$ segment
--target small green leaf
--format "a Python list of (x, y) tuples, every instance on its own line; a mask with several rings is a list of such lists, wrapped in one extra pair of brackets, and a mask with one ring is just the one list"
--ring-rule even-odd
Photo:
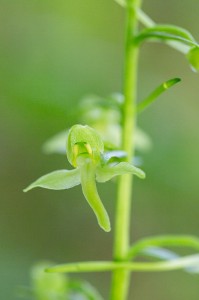
[[(137, 15), (138, 19), (144, 26), (148, 28), (152, 28), (152, 27), (156, 26), (156, 24), (145, 12), (140, 9), (137, 10)], [(184, 45), (186, 44), (179, 43), (179, 41), (175, 41), (171, 40), (171, 41), (168, 40), (164, 42), (171, 47), (184, 54), (186, 54), (189, 50), (190, 46)]]
[(189, 52), (187, 53), (187, 57), (189, 62), (191, 65), (193, 69), (193, 70), (198, 72), (199, 70), (199, 46), (191, 48)]
[(167, 25), (155, 25), (155, 26), (145, 29), (136, 37), (135, 36), (134, 42), (135, 44), (139, 44), (146, 40), (154, 39), (162, 41), (176, 41), (184, 45), (188, 45), (190, 47), (198, 46), (197, 42), (194, 39), (190, 33), (186, 30), (182, 28), (177, 26)]
[(184, 235), (186, 236), (170, 235), (164, 235), (166, 236), (161, 236), (149, 237), (142, 239), (133, 245), (130, 249), (127, 256), (127, 259), (131, 259), (140, 254), (145, 249), (152, 246), (164, 247), (167, 246), (169, 247), (174, 246), (189, 247), (194, 249), (198, 251), (199, 249), (199, 240), (197, 237)]
[(144, 110), (151, 104), (164, 92), (170, 88), (174, 85), (181, 81), (181, 79), (179, 78), (173, 78), (163, 83), (156, 88), (147, 98), (140, 102), (137, 106), (137, 111), (138, 113), (143, 111)]
[(59, 190), (68, 189), (80, 184), (80, 174), (79, 169), (76, 169), (72, 170), (60, 170), (52, 172), (41, 177), (24, 189), (24, 193), (34, 188), (38, 187), (47, 188), (45, 189)]
[(145, 177), (145, 173), (140, 169), (134, 166), (129, 163), (125, 162), (122, 162), (112, 166), (98, 166), (96, 170), (96, 180), (99, 182), (105, 182), (111, 179), (116, 176), (125, 174), (130, 173), (128, 174), (133, 174), (137, 176), (142, 179), (146, 178)]

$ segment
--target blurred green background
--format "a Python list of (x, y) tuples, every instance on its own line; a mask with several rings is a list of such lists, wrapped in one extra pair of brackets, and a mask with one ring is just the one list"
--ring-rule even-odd
[[(112, 237), (114, 226), (111, 234), (105, 234), (98, 226), (92, 213), (83, 197), (79, 187), (66, 191), (35, 190), (27, 194), (22, 193), (22, 189), (35, 179), (46, 173), (67, 166), (66, 157), (57, 155), (45, 156), (41, 151), (42, 143), (52, 135), (72, 125), (74, 121), (71, 116), (82, 96), (93, 93), (104, 96), (122, 89), (123, 49), (124, 31), (124, 11), (112, 0), (59, 0), (55, 1), (45, 0), (0, 0), (0, 115), (1, 133), (0, 204), (0, 299), (12, 300), (17, 299), (16, 292), (17, 286), (29, 284), (29, 269), (36, 262), (45, 259), (60, 263), (84, 260), (110, 259), (112, 254)], [(166, 46), (152, 43), (144, 45), (141, 49), (139, 79), (139, 100), (164, 80), (174, 77), (182, 77), (182, 83), (165, 93), (157, 103), (146, 111), (139, 119), (139, 126), (148, 132), (153, 141), (153, 149), (143, 156), (144, 167), (148, 177), (145, 181), (136, 180), (135, 196), (133, 205), (132, 240), (148, 235), (170, 233), (199, 235), (199, 186), (198, 182), (199, 158), (199, 106), (198, 102), (199, 88), (199, 74), (192, 73), (184, 56)], [(198, 300), (199, 277), (180, 272), (157, 274), (133, 274), (131, 294), (129, 299)], [(171, 1), (151, 0), (143, 4), (145, 11), (158, 22), (175, 24), (187, 28), (199, 40), (198, 20), (199, 2), (194, 0)], [(111, 216), (114, 225), (115, 193), (114, 182), (99, 186), (101, 196)], [(82, 274), (81, 277), (91, 281), (107, 299), (110, 274)]]

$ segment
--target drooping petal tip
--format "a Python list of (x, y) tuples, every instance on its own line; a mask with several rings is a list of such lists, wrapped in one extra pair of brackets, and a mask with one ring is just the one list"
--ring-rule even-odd
[(141, 179), (145, 179), (146, 178), (146, 174), (143, 170), (139, 169), (139, 173), (137, 173), (137, 176)]
[(30, 184), (29, 186), (23, 189), (23, 192), (27, 192), (33, 188)]

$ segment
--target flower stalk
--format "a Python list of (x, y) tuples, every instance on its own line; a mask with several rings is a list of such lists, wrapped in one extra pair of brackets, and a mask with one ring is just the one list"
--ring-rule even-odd
[[(123, 122), (122, 126), (123, 130), (122, 135), (122, 148), (127, 154), (127, 162), (132, 161), (134, 154), (134, 138), (129, 138), (134, 136), (136, 125), (136, 99), (137, 75), (138, 53), (138, 47), (136, 47), (132, 41), (135, 36), (136, 37), (138, 24), (136, 12), (140, 5), (140, 0), (128, 0), (126, 12), (126, 38), (125, 61), (124, 84), (124, 95), (125, 99), (123, 107)], [(116, 212), (115, 231), (114, 254), (114, 261), (121, 262), (125, 260), (129, 247), (130, 225), (132, 186), (133, 182), (132, 177), (129, 173), (120, 177), (118, 185), (118, 194)], [(127, 299), (130, 277), (129, 271), (125, 269), (118, 269), (113, 274), (111, 294), (111, 300), (123, 300)]]

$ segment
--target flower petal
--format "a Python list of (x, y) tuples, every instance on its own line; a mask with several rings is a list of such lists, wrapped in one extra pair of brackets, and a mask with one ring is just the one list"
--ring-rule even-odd
[(145, 177), (145, 173), (140, 169), (134, 166), (129, 163), (125, 162), (121, 162), (113, 166), (108, 166), (98, 167), (96, 170), (96, 180), (99, 182), (105, 182), (111, 179), (116, 176), (125, 174), (130, 173), (135, 175), (142, 179), (146, 178)]
[(45, 175), (41, 177), (31, 184), (25, 189), (24, 188), (24, 192), (26, 192), (34, 188), (38, 187), (47, 188), (45, 189), (59, 190), (68, 189), (80, 184), (80, 174), (79, 169), (76, 169), (72, 170), (58, 170)]

